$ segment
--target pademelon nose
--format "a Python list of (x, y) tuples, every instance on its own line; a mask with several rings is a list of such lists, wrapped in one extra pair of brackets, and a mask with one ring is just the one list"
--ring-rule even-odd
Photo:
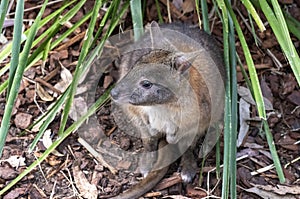
[(117, 100), (119, 96), (119, 91), (118, 90), (114, 88), (114, 90), (113, 88), (110, 92), (110, 96), (113, 98), (111, 99)]

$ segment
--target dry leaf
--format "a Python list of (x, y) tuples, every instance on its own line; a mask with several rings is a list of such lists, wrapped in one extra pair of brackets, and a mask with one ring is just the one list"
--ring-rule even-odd
[[(256, 104), (253, 98), (249, 89), (245, 87), (239, 86), (238, 87), (238, 93), (244, 100), (253, 105), (257, 105)], [(273, 106), (271, 102), (266, 98), (264, 96), (263, 100), (264, 100), (265, 109), (268, 110), (273, 110)]]
[(75, 99), (74, 97), (73, 103), (70, 110), (69, 115), (74, 121), (77, 121), (82, 115), (86, 113), (88, 109), (87, 104), (84, 98), (82, 97), (76, 97)]
[(192, 199), (190, 197), (186, 197), (181, 195), (169, 195), (165, 197), (161, 197), (164, 199), (164, 198), (168, 199), (166, 198), (170, 199), (168, 198), (175, 199)]
[(0, 43), (3, 44), (4, 44), (8, 43), (8, 39), (1, 33), (0, 34)]
[(72, 82), (73, 77), (71, 73), (68, 69), (63, 66), (60, 67), (62, 67), (61, 76), (62, 80), (66, 83), (69, 84)]
[[(43, 145), (48, 149), (52, 144), (51, 131), (49, 128), (48, 130), (46, 130), (43, 136), (42, 141)], [(55, 150), (53, 150), (52, 153), (53, 154), (60, 157), (64, 156), (64, 155)]]
[(241, 97), (239, 104), (239, 113), (240, 119), (239, 117), (240, 122), (240, 126), (237, 143), (237, 146), (240, 147), (244, 141), (248, 132), (249, 128), (249, 126), (247, 122), (250, 118), (250, 104), (247, 102), (242, 98)]
[(16, 155), (12, 155), (14, 156), (11, 156), (7, 159), (2, 161), (5, 161), (11, 165), (12, 167), (17, 168), (21, 166), (25, 166), (26, 165), (25, 163), (25, 159), (26, 158), (22, 157)]
[(185, 0), (182, 5), (183, 14), (188, 13), (194, 11), (195, 7), (195, 1), (193, 0)]
[(256, 185), (253, 187), (245, 190), (248, 192), (254, 193), (258, 195), (263, 198), (268, 199), (270, 198), (275, 199), (296, 199), (298, 195), (299, 197), (300, 191), (300, 186), (287, 186), (277, 184), (275, 187), (270, 185)]
[(181, 10), (182, 8), (183, 0), (173, 0), (172, 3), (176, 8), (177, 10)]
[(74, 179), (76, 186), (78, 189), (82, 197), (83, 196), (84, 198), (93, 199), (97, 199), (98, 193), (97, 189), (95, 185), (89, 183), (89, 182), (82, 171), (80, 170), (79, 166), (75, 163), (72, 168), (74, 177)]
[(42, 100), (47, 101), (53, 101), (53, 97), (46, 91), (44, 89), (39, 83), (36, 83), (36, 90), (38, 95)]
[(68, 69), (61, 65), (62, 69), (61, 74), (60, 72), (61, 80), (62, 81), (60, 81), (54, 85), (54, 87), (63, 93), (68, 87), (71, 84), (72, 80), (73, 77), (71, 73)]

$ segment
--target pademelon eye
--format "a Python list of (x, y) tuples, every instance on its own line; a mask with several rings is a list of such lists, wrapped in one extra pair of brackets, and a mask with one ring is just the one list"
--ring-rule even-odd
[(152, 87), (153, 83), (151, 83), (151, 82), (147, 80), (144, 80), (140, 82), (140, 84), (143, 88), (148, 89), (150, 89)]

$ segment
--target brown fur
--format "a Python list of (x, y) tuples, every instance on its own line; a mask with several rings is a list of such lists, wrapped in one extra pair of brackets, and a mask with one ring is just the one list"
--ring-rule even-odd
[[(167, 102), (141, 106), (137, 106), (130, 104), (120, 104), (124, 111), (136, 126), (140, 127), (140, 133), (151, 137), (144, 139), (145, 149), (149, 151), (157, 150), (156, 142), (163, 137), (168, 142), (173, 144), (178, 148), (178, 152), (168, 151), (166, 155), (159, 152), (157, 161), (153, 168), (157, 169), (155, 165), (161, 166), (162, 159), (167, 158), (175, 158), (171, 155), (183, 152), (180, 150), (186, 150), (186, 146), (191, 144), (189, 139), (194, 136), (192, 129), (197, 128), (197, 133), (190, 149), (187, 150), (183, 156), (181, 162), (183, 164), (182, 174), (188, 176), (185, 180), (189, 181), (194, 175), (195, 164), (192, 151), (198, 138), (204, 135), (206, 130), (211, 122), (216, 122), (221, 118), (223, 92), (222, 87), (216, 87), (217, 84), (222, 84), (225, 76), (222, 59), (212, 38), (196, 29), (191, 29), (187, 26), (182, 24), (166, 25), (166, 28), (178, 31), (197, 41), (196, 43), (191, 40), (183, 41), (178, 38), (167, 38), (171, 40), (161, 44), (163, 45), (171, 43), (167, 50), (156, 50), (151, 52), (148, 48), (143, 52), (136, 51), (126, 55), (121, 64), (121, 77), (125, 77), (123, 81), (121, 79), (118, 92), (114, 92), (117, 99), (123, 92), (127, 92), (132, 87), (138, 86), (137, 82), (140, 79), (134, 79), (143, 74), (144, 70), (138, 71), (133, 69), (138, 69), (139, 64), (146, 64), (147, 68), (154, 63), (167, 65), (173, 65), (173, 59), (178, 54), (172, 54), (172, 49), (187, 53), (196, 51), (201, 49), (199, 57), (195, 57), (196, 61), (191, 63), (192, 67), (184, 64), (182, 74), (176, 74), (184, 78), (188, 77), (187, 81), (192, 90), (186, 87), (176, 89), (174, 85), (178, 82), (168, 76), (170, 72), (162, 68), (157, 67), (157, 70), (150, 74), (157, 79), (161, 78), (161, 74), (165, 75), (164, 83), (170, 86), (178, 96), (178, 101), (170, 98)], [(117, 199), (136, 198), (152, 188), (163, 176), (166, 173), (168, 166), (152, 171), (148, 175), (142, 182), (126, 192), (112, 199)], [(179, 63), (186, 64), (179, 56)], [(163, 34), (158, 33), (155, 37), (163, 37)], [(126, 73), (130, 73), (132, 78), (126, 77)], [(188, 68), (188, 75), (185, 74), (185, 68)], [(155, 132), (161, 130), (165, 132)], [(215, 73), (219, 69), (219, 73)], [(184, 86), (186, 84), (179, 84)], [(179, 69), (177, 68), (171, 70)]]

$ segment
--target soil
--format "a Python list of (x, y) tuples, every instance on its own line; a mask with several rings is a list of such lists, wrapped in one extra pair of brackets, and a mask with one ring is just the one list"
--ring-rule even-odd
[[(248, 102), (250, 113), (239, 113), (239, 118), (246, 119), (239, 124), (245, 123), (247, 129), (238, 129), (239, 133), (245, 135), (238, 138), (239, 145), (237, 155), (237, 196), (244, 199), (253, 198), (300, 198), (300, 163), (299, 159), (300, 149), (299, 143), (300, 137), (300, 90), (289, 64), (269, 26), (265, 32), (256, 31), (257, 35), (262, 42), (261, 47), (256, 45), (251, 32), (242, 21), (241, 17), (237, 14), (251, 52), (258, 74), (263, 94), (270, 106), (267, 113), (269, 125), (286, 179), (286, 183), (280, 183), (274, 167), (258, 172), (258, 169), (270, 167), (273, 163), (265, 135), (260, 130), (262, 125), (254, 105)], [(134, 155), (142, 150), (142, 143), (140, 139), (119, 129), (111, 114), (111, 105), (108, 101), (97, 113), (94, 119), (99, 125), (94, 128), (86, 125), (71, 135), (37, 167), (3, 195), (3, 199), (21, 198), (109, 198), (124, 191), (140, 181), (142, 177), (138, 172), (136, 167), (138, 162)], [(71, 74), (74, 70), (78, 58), (87, 25), (86, 23), (72, 36), (82, 38), (66, 45), (63, 43), (50, 53), (43, 72), (40, 63), (32, 67), (25, 72), (24, 77), (13, 112), (10, 128), (0, 163), (0, 190), (14, 179), (42, 154), (50, 143), (56, 139), (60, 123), (61, 115), (57, 115), (49, 127), (48, 132), (41, 138), (33, 152), (29, 153), (28, 149), (38, 132), (27, 128), (58, 98), (54, 95), (43, 94), (43, 90), (53, 94), (55, 84), (62, 81), (61, 74)], [(180, 168), (178, 160), (173, 163), (164, 179), (151, 191), (140, 198), (200, 198), (209, 196), (219, 198), (222, 193), (222, 181), (215, 169), (216, 165), (216, 153), (214, 148), (207, 156), (201, 173), (189, 184), (183, 184), (179, 174)], [(193, 1), (186, 0), (181, 6), (184, 10), (180, 10), (171, 5), (171, 14), (174, 19), (180, 17), (180, 21), (187, 23), (198, 24), (196, 12), (191, 5)], [(105, 92), (109, 86), (113, 84), (116, 78), (116, 72), (111, 66), (100, 79), (96, 92), (96, 98)], [(95, 156), (83, 145), (79, 138), (83, 138), (110, 164), (119, 171), (116, 174), (101, 164)], [(300, 21), (300, 2), (296, 1), (281, 1), (281, 5), (285, 7), (290, 14)], [(222, 24), (214, 14), (211, 18), (212, 33), (222, 48)], [(158, 21), (156, 10), (155, 1), (147, 1), (144, 22)], [(88, 1), (70, 22), (73, 23), (93, 8), (93, 1)], [(123, 29), (132, 29), (129, 12), (121, 24)], [(237, 3), (234, 10), (239, 12), (248, 19), (248, 14), (241, 3)], [(2, 118), (5, 105), (5, 94), (0, 94), (0, 121)], [(51, 13), (61, 6), (61, 2), (47, 6), (45, 15)], [(238, 66), (237, 80), (240, 87), (246, 87), (245, 81)], [(38, 12), (38, 8), (25, 13), (24, 19), (34, 19)], [(167, 8), (164, 1), (159, 1), (163, 18), (167, 21)], [(242, 62), (247, 70), (240, 43), (237, 38), (236, 47)], [(5, 35), (8, 40), (12, 39), (12, 28), (8, 26), (5, 30)], [(37, 5), (37, 1), (29, 0), (25, 2), (26, 9)], [(295, 36), (291, 35), (298, 52), (300, 44)], [(240, 99), (247, 101), (247, 96), (243, 98), (240, 90), (239, 101), (240, 108), (244, 108)], [(1, 83), (8, 78), (8, 74), (4, 74), (1, 78)], [(223, 154), (223, 138), (221, 134), (221, 154)], [(2, 68), (9, 60), (5, 60), (0, 64)], [(73, 123), (73, 119), (69, 118), (68, 126)], [(208, 8), (212, 7), (212, 2), (208, 0)], [(118, 153), (118, 148), (127, 154)], [(199, 167), (203, 160), (199, 159)], [(172, 1), (179, 4), (181, 1)], [(264, 21), (263, 14), (259, 13)], [(45, 30), (41, 29), (39, 35)], [(24, 23), (26, 28), (29, 23)], [(275, 58), (279, 64), (275, 64)]]

